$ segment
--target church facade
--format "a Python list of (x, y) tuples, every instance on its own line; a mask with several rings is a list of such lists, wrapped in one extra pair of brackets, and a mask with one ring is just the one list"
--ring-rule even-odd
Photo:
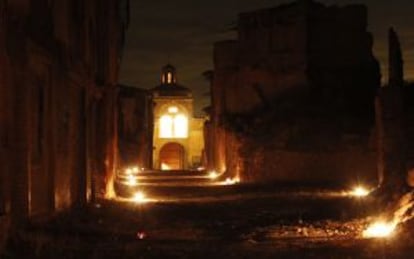
[(193, 115), (193, 96), (191, 90), (177, 83), (177, 75), (175, 67), (168, 64), (162, 68), (161, 79), (161, 84), (151, 90), (154, 105), (153, 112), (154, 125), (153, 132), (153, 168), (163, 170), (185, 170), (198, 168), (202, 164), (204, 149), (204, 137), (203, 132), (204, 118), (195, 118)]

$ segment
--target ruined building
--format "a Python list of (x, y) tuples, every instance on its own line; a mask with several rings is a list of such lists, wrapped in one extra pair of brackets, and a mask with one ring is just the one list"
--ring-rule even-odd
[(414, 125), (413, 121), (414, 113), (414, 107), (413, 103), (414, 95), (414, 85), (407, 84), (404, 80), (404, 65), (402, 51), (399, 39), (397, 34), (392, 27), (389, 31), (389, 80), (387, 85), (379, 90), (377, 104), (378, 152), (379, 177), (381, 185), (387, 190), (403, 191), (407, 184), (414, 186), (414, 150), (413, 139)]
[(204, 146), (203, 128), (204, 122), (204, 118), (195, 118), (193, 115), (193, 97), (190, 89), (178, 84), (176, 70), (173, 66), (168, 64), (162, 68), (161, 75), (161, 84), (151, 89), (154, 106), (153, 115), (154, 122), (153, 137), (153, 169), (174, 170), (191, 169), (196, 168), (201, 165)]
[(364, 5), (328, 6), (309, 0), (299, 0), (291, 4), (240, 14), (237, 25), (238, 39), (219, 42), (214, 45), (214, 76), (212, 84), (212, 105), (209, 138), (214, 144), (209, 144), (209, 167), (230, 174), (238, 174), (243, 180), (260, 181), (271, 180), (287, 182), (333, 182), (342, 184), (358, 180), (376, 180), (375, 108), (374, 100), (381, 81), (379, 65), (372, 52), (373, 39), (367, 28), (367, 9)]
[(120, 156), (120, 168), (140, 165), (140, 167), (148, 168), (152, 168), (152, 154), (153, 146), (152, 142), (153, 124), (153, 105), (151, 92), (147, 90), (134, 87), (121, 85), (119, 90), (118, 101), (119, 108), (118, 109), (119, 114), (118, 119), (119, 150)]
[(9, 218), (15, 223), (25, 222), (28, 218), (45, 215), (55, 211), (85, 204), (88, 199), (105, 194), (107, 184), (112, 176), (116, 163), (117, 130), (116, 125), (116, 96), (118, 73), (125, 30), (128, 24), (128, 2), (124, 0), (61, 0), (57, 1), (37, 0), (11, 0), (0, 2), (0, 211), (0, 221)]

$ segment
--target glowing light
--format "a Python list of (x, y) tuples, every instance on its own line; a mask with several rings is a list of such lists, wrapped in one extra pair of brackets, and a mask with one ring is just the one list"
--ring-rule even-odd
[(219, 176), (216, 171), (211, 171), (209, 174), (209, 178), (213, 180), (217, 178)]
[(133, 197), (132, 200), (136, 203), (143, 203), (147, 202), (147, 200), (145, 194), (142, 192), (136, 192)]
[(159, 137), (162, 138), (172, 138), (173, 136), (173, 120), (172, 116), (168, 115), (165, 115), (160, 118), (160, 126)]
[(132, 175), (128, 175), (127, 178), (126, 186), (127, 185), (131, 186), (135, 186), (137, 185), (137, 181), (136, 177)]
[(414, 206), (414, 192), (409, 192), (400, 198), (396, 207), (393, 212), (391, 220), (385, 221), (383, 220), (377, 221), (369, 225), (367, 229), (363, 231), (362, 236), (366, 238), (384, 238), (392, 236), (393, 233), (397, 226), (414, 218), (414, 214), (413, 210)]
[(160, 117), (159, 122), (160, 127), (159, 130), (159, 137), (162, 138), (187, 138), (188, 136), (188, 119), (185, 115), (181, 114), (174, 114), (179, 111), (177, 107), (169, 107), (168, 112), (173, 113), (172, 115), (164, 115)]
[(188, 121), (187, 117), (181, 114), (180, 115), (176, 115), (174, 119), (174, 137), (179, 138), (187, 138), (188, 136)]
[(359, 197), (363, 197), (369, 195), (370, 191), (367, 189), (361, 186), (358, 186), (356, 187), (349, 193), (353, 196)]
[(115, 194), (114, 183), (115, 177), (114, 175), (110, 175), (112, 176), (108, 177), (105, 187), (105, 199), (112, 199), (116, 198), (116, 192)]
[(173, 113), (173, 114), (178, 112), (178, 108), (175, 106), (170, 106), (168, 109), (168, 113)]
[(171, 170), (171, 167), (168, 165), (164, 163), (161, 163), (161, 170)]
[(173, 73), (169, 72), (167, 74), (167, 83), (170, 84), (172, 83), (172, 74)]
[(139, 173), (140, 171), (139, 167), (133, 167), (132, 170), (133, 173)]
[(131, 168), (127, 168), (125, 171), (126, 174), (129, 175), (133, 173), (133, 172)]
[(383, 221), (379, 221), (370, 225), (363, 233), (363, 237), (368, 238), (385, 238), (391, 236), (394, 231), (396, 227), (396, 223), (393, 222), (389, 223)]
[(224, 183), (226, 185), (232, 185), (236, 184), (240, 182), (240, 178), (238, 177), (232, 178), (228, 177), (228, 179), (227, 177)]
[(146, 233), (142, 231), (139, 232), (138, 231), (136, 237), (141, 240), (145, 238), (146, 237)]

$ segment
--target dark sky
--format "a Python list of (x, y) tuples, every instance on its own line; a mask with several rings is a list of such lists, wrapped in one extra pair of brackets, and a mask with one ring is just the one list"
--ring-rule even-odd
[[(169, 62), (177, 67), (177, 75), (179, 83), (193, 89), (198, 108), (208, 105), (208, 97), (202, 97), (203, 93), (208, 92), (208, 85), (201, 75), (203, 71), (213, 68), (212, 61), (212, 53), (213, 43), (220, 40), (235, 38), (235, 33), (228, 30), (236, 23), (238, 13), (268, 7), (276, 6), (282, 3), (292, 2), (294, 0), (131, 0), (131, 23), (127, 35), (127, 41), (121, 71), (121, 83), (142, 88), (152, 88), (160, 82), (160, 70), (162, 66)], [(387, 60), (387, 31), (390, 26), (394, 26), (399, 34), (402, 45), (405, 62), (405, 71), (407, 79), (414, 80), (414, 0), (320, 0), (318, 1), (330, 5), (343, 5), (353, 3), (360, 3), (368, 5), (369, 17), (369, 30), (374, 34), (375, 44), (374, 49), (376, 57), (380, 60), (383, 72), (383, 79), (387, 78), (386, 72)]]

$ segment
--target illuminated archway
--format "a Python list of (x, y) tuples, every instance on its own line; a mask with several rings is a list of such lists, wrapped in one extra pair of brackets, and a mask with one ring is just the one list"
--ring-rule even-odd
[(164, 145), (161, 149), (159, 154), (160, 168), (162, 170), (182, 170), (184, 167), (184, 160), (185, 152), (184, 148), (181, 144), (177, 143), (172, 143), (172, 142)]

